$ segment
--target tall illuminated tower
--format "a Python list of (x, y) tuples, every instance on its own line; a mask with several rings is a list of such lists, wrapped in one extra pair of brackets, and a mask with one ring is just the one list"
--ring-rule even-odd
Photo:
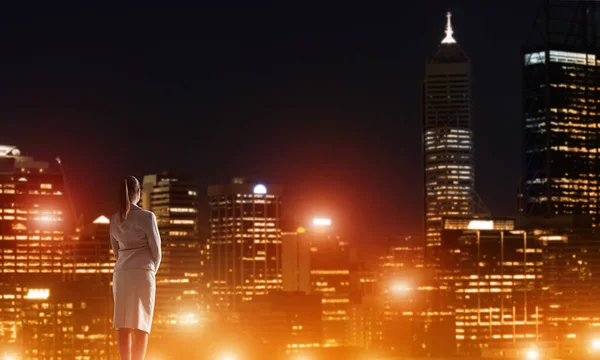
[(201, 278), (202, 260), (200, 254), (200, 241), (196, 233), (198, 212), (197, 189), (195, 182), (190, 179), (167, 172), (144, 176), (142, 183), (142, 199), (141, 206), (155, 213), (161, 238), (162, 258), (161, 266), (157, 276), (157, 296), (154, 322), (156, 331), (160, 333), (166, 332), (171, 333), (175, 329), (183, 330), (181, 326), (187, 327), (196, 325), (199, 321), (201, 302)]
[[(38, 161), (30, 157), (22, 156), (17, 147), (0, 145), (0, 331), (0, 347), (12, 349), (19, 358), (25, 358), (33, 354), (56, 358), (61, 353), (69, 328), (59, 326), (57, 317), (44, 317), (56, 310), (57, 293), (55, 290), (63, 278), (65, 267), (63, 249), (70, 207), (65, 192), (64, 176), (46, 161)], [(37, 308), (31, 304), (36, 301)]]
[(448, 216), (470, 216), (474, 210), (474, 185), (475, 181), (474, 167), (470, 60), (454, 39), (450, 12), (447, 17), (446, 35), (439, 46), (437, 53), (426, 63), (422, 97), (423, 143), (424, 147), (425, 227), (426, 251), (430, 255), (434, 247), (441, 245), (442, 218)]
[(598, 157), (600, 146), (600, 135), (598, 131), (600, 124), (600, 62), (598, 18), (600, 9), (595, 2), (567, 2), (547, 1), (535, 22), (537, 28), (531, 32), (532, 36), (524, 48), (523, 69), (523, 119), (524, 139), (523, 172), (520, 210), (526, 215), (550, 217), (558, 215), (586, 215), (591, 217), (594, 226), (600, 226), (599, 201), (600, 161)]
[(213, 310), (235, 309), (241, 301), (250, 301), (254, 297), (264, 295), (274, 290), (282, 290), (281, 257), (281, 227), (280, 223), (282, 186), (249, 182), (241, 178), (235, 178), (231, 184), (208, 186), (210, 235), (209, 245), (210, 249), (209, 270), (211, 279), (210, 284)]

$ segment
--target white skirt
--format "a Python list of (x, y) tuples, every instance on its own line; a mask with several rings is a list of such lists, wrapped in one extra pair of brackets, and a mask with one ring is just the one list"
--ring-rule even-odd
[(113, 286), (114, 308), (113, 328), (118, 329), (123, 328), (138, 329), (150, 333), (154, 311), (156, 287), (155, 280), (155, 274), (152, 270), (130, 269), (128, 270), (119, 270), (113, 272)]

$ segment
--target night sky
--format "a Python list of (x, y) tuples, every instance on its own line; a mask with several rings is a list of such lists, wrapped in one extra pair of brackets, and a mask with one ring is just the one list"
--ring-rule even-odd
[(195, 177), (203, 194), (208, 184), (227, 182), (236, 174), (286, 185), (285, 216), (331, 215), (343, 229), (365, 237), (422, 232), (422, 186), (420, 89), (426, 58), (433, 56), (444, 34), (445, 11), (452, 10), (455, 38), (472, 59), (477, 190), (495, 215), (514, 215), (520, 166), (521, 49), (532, 27), (539, 1), (471, 1), (359, 2), (279, 2), (276, 6), (251, 2), (228, 3), (229, 7), (120, 7), (84, 8), (79, 4), (17, 2), (0, 6), (0, 143), (17, 145), (24, 154), (48, 160), (61, 156), (77, 208), (90, 222), (97, 214), (115, 211), (118, 181), (126, 174), (141, 175), (169, 169)]

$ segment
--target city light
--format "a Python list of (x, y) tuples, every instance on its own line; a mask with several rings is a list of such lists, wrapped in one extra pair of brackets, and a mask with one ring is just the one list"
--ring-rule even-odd
[(593, 338), (591, 342), (591, 350), (594, 352), (600, 352), (600, 338)]
[(494, 221), (490, 220), (474, 220), (470, 221), (467, 228), (470, 230), (493, 230), (494, 228)]
[(229, 353), (228, 354), (224, 354), (217, 360), (238, 360), (238, 358), (233, 354)]
[(452, 44), (456, 43), (455, 39), (453, 37), (453, 31), (451, 21), (451, 16), (452, 16), (450, 12), (448, 12), (447, 15), (447, 24), (445, 32), (446, 36), (445, 37), (442, 41), (442, 44)]
[(563, 241), (568, 240), (568, 237), (566, 236), (552, 235), (548, 236), (541, 236), (540, 235), (539, 240), (544, 241)]
[(199, 322), (199, 318), (193, 313), (183, 313), (179, 315), (179, 324), (184, 325), (191, 325), (198, 324)]
[(528, 360), (538, 360), (540, 357), (539, 351), (538, 350), (534, 348), (529, 348), (531, 349), (526, 350), (525, 355), (525, 359)]
[(307, 355), (299, 354), (297, 356), (292, 359), (295, 360), (310, 360), (308, 356)]
[(11, 155), (18, 156), (20, 155), (20, 151), (14, 146), (0, 145), (0, 156), (6, 156)]
[(261, 184), (258, 184), (254, 187), (253, 192), (255, 194), (265, 194), (267, 193), (267, 189), (265, 185)]
[(331, 226), (332, 222), (331, 219), (327, 218), (314, 218), (313, 221), (313, 225), (318, 226)]
[(109, 224), (110, 222), (110, 221), (106, 216), (102, 215), (101, 215), (92, 222), (95, 224)]
[(49, 298), (49, 289), (29, 289), (27, 295), (23, 298), (32, 300), (39, 299), (40, 299), (44, 300)]
[(395, 294), (405, 294), (409, 292), (410, 292), (411, 288), (405, 283), (401, 282), (395, 282), (397, 283), (393, 283), (390, 289)]
[(15, 356), (11, 355), (5, 355), (3, 359), (4, 360), (17, 360), (17, 358)]

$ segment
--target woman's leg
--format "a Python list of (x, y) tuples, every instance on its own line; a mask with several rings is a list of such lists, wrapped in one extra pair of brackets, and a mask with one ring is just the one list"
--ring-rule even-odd
[(144, 360), (146, 353), (148, 342), (148, 333), (145, 332), (138, 329), (134, 329), (132, 352), (133, 356), (132, 357), (133, 360)]
[(118, 331), (118, 344), (120, 359), (123, 360), (132, 360), (131, 354), (132, 350), (131, 335), (133, 329), (125, 328), (119, 328)]

